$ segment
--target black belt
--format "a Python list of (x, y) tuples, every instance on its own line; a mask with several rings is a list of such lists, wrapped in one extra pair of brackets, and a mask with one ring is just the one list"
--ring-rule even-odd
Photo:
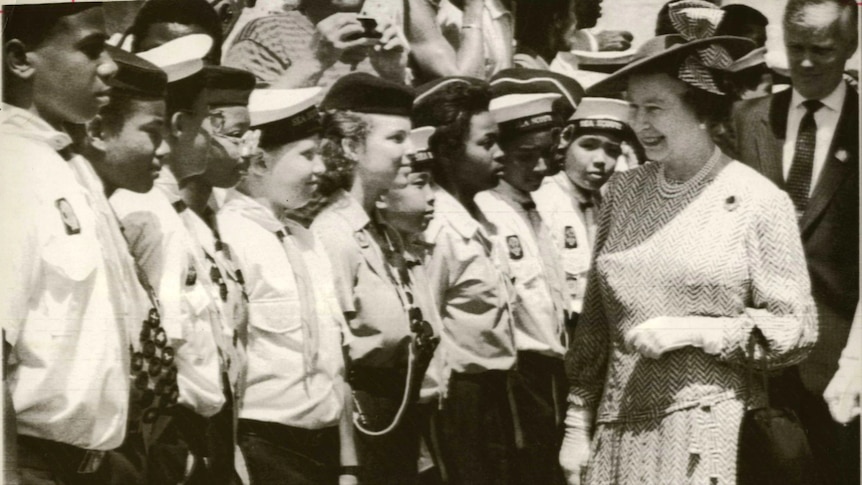
[(338, 426), (334, 426), (318, 429), (307, 429), (284, 425), (279, 423), (245, 419), (239, 419), (238, 429), (240, 434), (250, 433), (275, 444), (293, 449), (312, 449), (337, 443), (339, 439)]
[(106, 451), (96, 450), (88, 450), (64, 443), (19, 434), (16, 439), (20, 445), (38, 450), (42, 453), (56, 465), (73, 472), (80, 474), (89, 474), (96, 473), (99, 469), (106, 456)]
[(380, 397), (389, 397), (400, 400), (404, 391), (406, 380), (406, 367), (401, 369), (375, 367), (356, 365), (352, 365), (349, 369), (347, 379), (353, 390), (366, 392), (372, 395)]

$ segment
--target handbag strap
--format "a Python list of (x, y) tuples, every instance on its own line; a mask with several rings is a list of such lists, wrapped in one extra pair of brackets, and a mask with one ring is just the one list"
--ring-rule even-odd
[(747, 347), (745, 365), (747, 372), (748, 388), (747, 393), (749, 401), (751, 401), (752, 395), (752, 388), (755, 381), (755, 374), (759, 371), (765, 395), (766, 407), (770, 407), (769, 398), (769, 391), (768, 378), (765, 363), (758, 369), (756, 369), (755, 354), (756, 347), (760, 346), (765, 353), (765, 337), (759, 328), (754, 327), (750, 335)]

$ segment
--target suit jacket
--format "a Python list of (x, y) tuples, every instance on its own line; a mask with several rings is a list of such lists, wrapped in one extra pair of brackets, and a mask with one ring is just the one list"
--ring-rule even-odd
[[(817, 344), (808, 359), (799, 367), (803, 382), (811, 392), (822, 393), (837, 368), (837, 361), (847, 340), (855, 307), (859, 298), (859, 128), (858, 93), (849, 86), (836, 131), (824, 166), (810, 198), (807, 209), (798, 222), (812, 282), (812, 291), (818, 309), (820, 334)], [(771, 96), (742, 102), (735, 111), (733, 118), (737, 153), (739, 160), (753, 167), (781, 188), (785, 186), (782, 168), (783, 147), (792, 92), (789, 89)]]

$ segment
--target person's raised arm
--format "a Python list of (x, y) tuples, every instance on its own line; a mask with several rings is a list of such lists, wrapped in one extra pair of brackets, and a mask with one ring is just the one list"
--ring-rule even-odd
[(484, 45), (482, 25), (483, 0), (465, 0), (464, 4), (462, 28), (460, 32), (460, 45), (456, 49), (445, 39), (436, 22), (435, 10), (429, 5), (428, 0), (405, 0), (405, 33), (411, 47), (412, 56), (428, 77), (439, 77), (459, 75), (484, 78)]

